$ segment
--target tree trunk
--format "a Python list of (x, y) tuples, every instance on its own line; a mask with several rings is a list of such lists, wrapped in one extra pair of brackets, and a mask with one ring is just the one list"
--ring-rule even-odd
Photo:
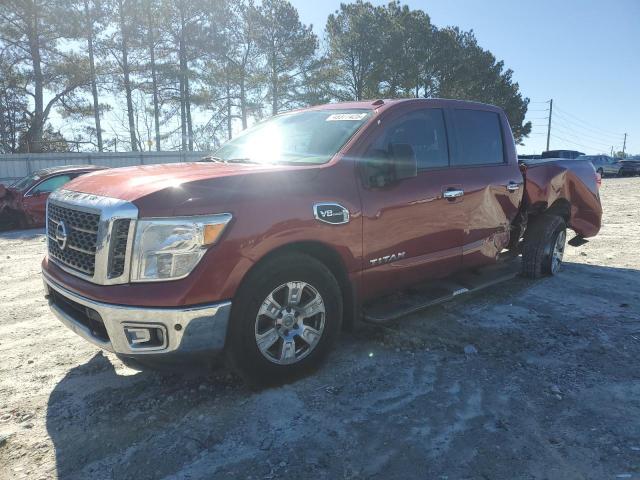
[(91, 85), (93, 100), (93, 105), (98, 151), (103, 152), (103, 144), (101, 127), (98, 94), (95, 69), (94, 54), (94, 47), (93, 42), (94, 38), (93, 27), (93, 16), (90, 12), (89, 7), (88, 0), (84, 0), (85, 13), (87, 24), (87, 33), (88, 49)]
[(278, 105), (279, 95), (278, 82), (277, 65), (277, 61), (275, 51), (276, 46), (272, 42), (271, 67), (271, 79), (272, 101), (272, 115), (277, 115), (279, 107)]
[(185, 77), (185, 105), (187, 125), (188, 145), (188, 150), (193, 152), (193, 128), (191, 111), (190, 94), (190, 88), (188, 74)]
[(42, 72), (40, 51), (39, 28), (38, 6), (32, 2), (33, 10), (31, 19), (32, 24), (29, 30), (29, 40), (30, 54), (33, 66), (34, 100), (34, 114), (31, 120), (30, 126), (27, 132), (25, 140), (27, 152), (41, 152), (43, 149), (42, 141), (44, 124), (44, 99), (43, 95), (44, 85), (44, 80)]
[(154, 34), (153, 13), (148, 2), (147, 7), (149, 35), (149, 48), (151, 69), (153, 97), (154, 121), (156, 150), (161, 152), (160, 120), (159, 122), (159, 101), (158, 96), (157, 75), (155, 59), (155, 39)]
[(4, 101), (9, 98), (6, 90), (0, 98), (0, 153), (10, 153), (8, 146), (8, 131), (6, 123), (8, 110), (5, 113)]
[(226, 88), (226, 99), (227, 121), (227, 130), (228, 140), (232, 139), (232, 119), (231, 100), (230, 81), (228, 77), (228, 71), (226, 80), (225, 78)]
[(245, 82), (245, 75), (244, 71), (240, 81), (240, 100), (241, 114), (242, 126), (243, 130), (247, 128), (248, 125), (247, 118), (246, 91)]
[(182, 139), (181, 144), (181, 150), (186, 151), (187, 149), (187, 129), (186, 112), (185, 89), (185, 78), (183, 72), (183, 67), (182, 63), (183, 57), (182, 53), (183, 47), (183, 41), (181, 36), (179, 43), (179, 53), (180, 71), (179, 75), (180, 97), (180, 104), (181, 126)]
[(182, 121), (182, 131), (183, 137), (182, 141), (183, 145), (182, 149), (192, 151), (193, 149), (193, 131), (190, 98), (190, 91), (188, 73), (188, 62), (186, 50), (186, 43), (185, 32), (186, 26), (184, 12), (184, 4), (180, 2), (180, 19), (181, 23), (180, 28), (179, 51), (180, 78), (181, 84), (181, 113), (184, 109), (184, 114), (181, 119)]
[(138, 144), (136, 136), (134, 115), (132, 97), (132, 92), (130, 78), (130, 72), (128, 62), (128, 37), (125, 22), (125, 17), (123, 9), (124, 0), (118, 0), (120, 27), (122, 39), (122, 65), (126, 98), (129, 129), (130, 135), (131, 151), (138, 152)]

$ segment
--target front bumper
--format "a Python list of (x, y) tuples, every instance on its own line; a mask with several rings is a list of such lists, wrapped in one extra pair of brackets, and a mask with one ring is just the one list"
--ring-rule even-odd
[(124, 356), (143, 359), (186, 357), (201, 355), (213, 355), (223, 352), (231, 307), (231, 301), (202, 306), (174, 308), (154, 308), (125, 306), (97, 302), (73, 292), (54, 281), (47, 273), (43, 271), (45, 294), (52, 311), (61, 322), (81, 337), (103, 349)]

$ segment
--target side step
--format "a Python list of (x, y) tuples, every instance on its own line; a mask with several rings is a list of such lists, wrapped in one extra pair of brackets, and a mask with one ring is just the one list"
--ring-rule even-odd
[(516, 257), (481, 269), (468, 271), (456, 274), (449, 278), (442, 280), (437, 280), (417, 285), (407, 290), (378, 299), (364, 306), (363, 311), (363, 320), (368, 323), (381, 324), (393, 321), (424, 309), (450, 300), (459, 295), (480, 290), (516, 277), (520, 271), (520, 259)]

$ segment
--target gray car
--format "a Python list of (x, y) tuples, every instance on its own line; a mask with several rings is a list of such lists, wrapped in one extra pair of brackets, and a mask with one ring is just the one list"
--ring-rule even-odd
[(602, 177), (611, 176), (620, 176), (621, 172), (622, 164), (619, 160), (606, 155), (581, 155), (575, 159), (578, 160), (584, 160), (591, 161), (597, 172), (601, 174)]

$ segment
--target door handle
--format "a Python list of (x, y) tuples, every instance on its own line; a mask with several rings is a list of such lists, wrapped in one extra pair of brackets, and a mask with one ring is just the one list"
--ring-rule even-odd
[(460, 189), (451, 189), (443, 192), (444, 199), (445, 198), (449, 199), (453, 199), (464, 196), (464, 190)]
[(518, 190), (520, 188), (520, 184), (519, 184), (515, 182), (510, 182), (510, 183), (506, 185), (506, 189), (510, 192), (514, 192)]

